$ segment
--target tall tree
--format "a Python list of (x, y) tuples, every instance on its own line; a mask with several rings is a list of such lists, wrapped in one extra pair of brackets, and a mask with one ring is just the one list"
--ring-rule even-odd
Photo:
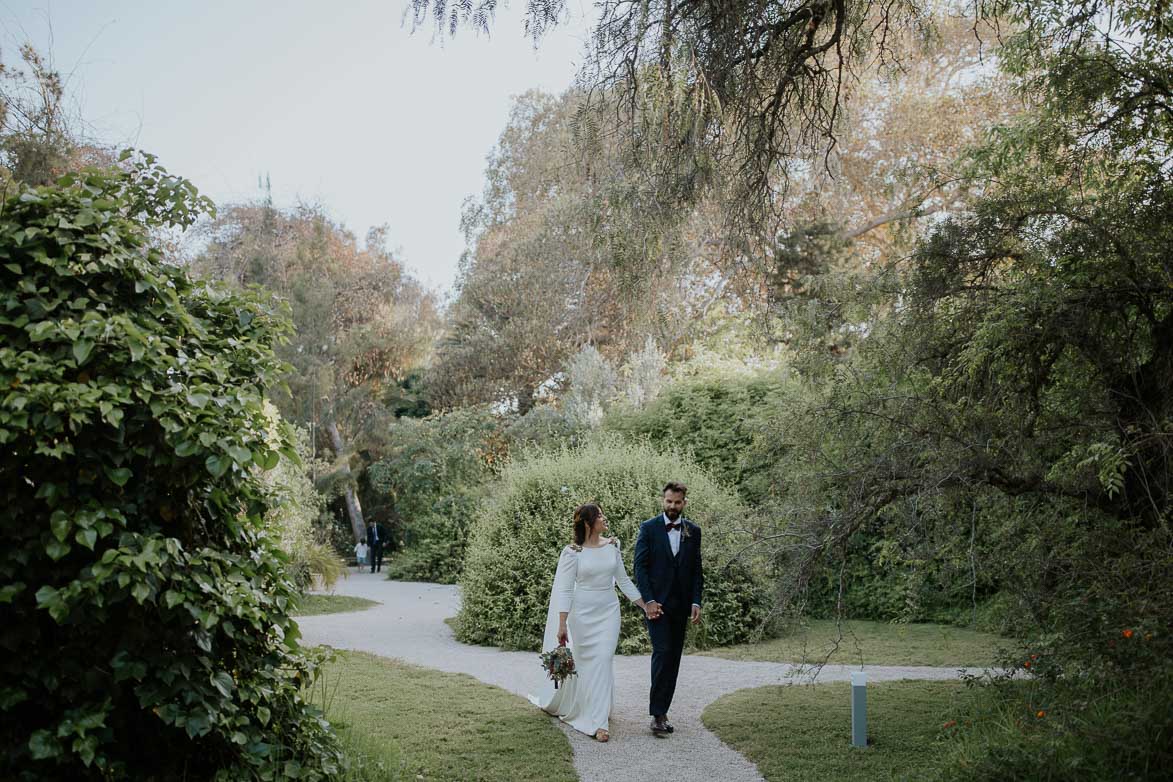
[(286, 212), (267, 202), (230, 206), (207, 228), (208, 246), (192, 264), (199, 273), (243, 286), (257, 284), (290, 303), (296, 334), (278, 352), (294, 369), (286, 380), (287, 393), (275, 395), (283, 416), (310, 429), (314, 437), (332, 450), (345, 485), (345, 500), (353, 532), (360, 540), (366, 532), (351, 462), (367, 435), (385, 424), (389, 414), (380, 397), (425, 361), (436, 332), (438, 320), (434, 298), (385, 247), (386, 237), (382, 229), (372, 231), (361, 248), (353, 235), (332, 221), (319, 209), (301, 207)]

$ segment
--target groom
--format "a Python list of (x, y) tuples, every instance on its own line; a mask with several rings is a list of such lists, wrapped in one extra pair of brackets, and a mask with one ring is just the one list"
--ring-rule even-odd
[(641, 524), (633, 560), (636, 584), (646, 605), (647, 625), (652, 644), (650, 706), (652, 732), (659, 737), (672, 733), (674, 729), (666, 720), (675, 689), (688, 621), (700, 623), (703, 580), (701, 557), (701, 530), (697, 525), (682, 517), (687, 489), (682, 483), (668, 482), (662, 492), (663, 513)]

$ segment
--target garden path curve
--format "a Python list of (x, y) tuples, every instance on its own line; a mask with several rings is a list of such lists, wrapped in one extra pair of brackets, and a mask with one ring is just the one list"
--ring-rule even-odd
[[(648, 655), (615, 657), (616, 686), (609, 744), (600, 744), (560, 723), (573, 748), (575, 768), (583, 782), (645, 782), (649, 779), (700, 780), (707, 782), (736, 782), (762, 779), (754, 765), (703, 727), (699, 715), (709, 703), (728, 693), (745, 688), (794, 682), (795, 665), (737, 661), (687, 654), (682, 663), (678, 687), (670, 717), (676, 729), (671, 738), (657, 739), (648, 731), (647, 698), (650, 665)], [(298, 619), (305, 643), (367, 652), (442, 671), (464, 673), (523, 697), (539, 684), (542, 676), (534, 652), (517, 652), (460, 644), (444, 619), (455, 615), (459, 607), (459, 593), (455, 586), (388, 581), (381, 574), (355, 573), (337, 583), (335, 593), (366, 598), (381, 603), (365, 611), (302, 617)], [(946, 679), (958, 677), (957, 670), (945, 668), (866, 666), (869, 681), (904, 679)], [(826, 665), (818, 675), (818, 682), (847, 680), (854, 666)], [(534, 719), (547, 718), (535, 708)]]

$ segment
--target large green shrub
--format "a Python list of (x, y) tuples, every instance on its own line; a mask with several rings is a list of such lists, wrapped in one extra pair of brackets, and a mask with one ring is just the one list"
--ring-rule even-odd
[[(540, 644), (554, 571), (562, 548), (571, 541), (572, 512), (579, 503), (598, 501), (608, 517), (612, 534), (619, 538), (629, 573), (639, 523), (659, 512), (661, 488), (669, 480), (681, 480), (689, 486), (687, 516), (701, 525), (705, 575), (704, 624), (691, 640), (696, 645), (724, 645), (745, 640), (764, 619), (767, 602), (765, 584), (751, 556), (733, 557), (752, 542), (743, 531), (750, 516), (732, 493), (718, 484), (696, 465), (672, 453), (643, 444), (626, 444), (616, 438), (599, 438), (575, 450), (531, 454), (507, 466), (472, 530), (461, 583), (463, 603), (458, 622), (458, 637), (468, 642), (500, 645), (509, 648), (535, 649)], [(620, 647), (625, 652), (643, 651), (648, 645), (641, 612), (624, 600)]]
[(286, 613), (296, 592), (284, 573), (283, 555), (264, 531), (266, 504), (254, 473), (294, 454), (284, 434), (276, 451), (267, 443), (262, 401), (266, 380), (278, 368), (271, 346), (287, 329), (285, 316), (249, 294), (235, 295), (192, 282), (181, 269), (165, 264), (149, 233), (165, 226), (188, 225), (207, 204), (186, 181), (169, 176), (150, 159), (124, 160), (124, 172), (91, 173), (6, 199), (0, 218), (0, 480), (4, 543), (0, 563), (0, 778), (25, 780), (322, 778), (338, 770), (339, 754), (327, 724), (298, 694), (317, 666), (299, 647), (297, 626)]
[(501, 419), (486, 406), (460, 409), (422, 419), (401, 419), (390, 427), (386, 455), (368, 469), (367, 476), (373, 490), (390, 498), (394, 511), (396, 532), (401, 547), (388, 561), (391, 578), (454, 583), (460, 572), (469, 526), (489, 479), (495, 476), (506, 452)]
[(604, 430), (619, 433), (630, 439), (646, 439), (660, 447), (668, 447), (685, 451), (700, 465), (726, 484), (734, 487), (749, 502), (759, 502), (766, 493), (766, 487), (758, 479), (762, 472), (757, 464), (746, 459), (755, 453), (748, 448), (760, 426), (760, 419), (772, 401), (785, 392), (787, 382), (778, 372), (747, 376), (712, 375), (672, 384), (662, 391), (659, 397), (642, 409), (620, 408), (613, 410), (604, 421)]

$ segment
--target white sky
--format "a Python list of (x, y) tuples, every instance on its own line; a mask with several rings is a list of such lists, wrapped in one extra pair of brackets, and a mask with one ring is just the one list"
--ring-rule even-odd
[(30, 40), (68, 79), (67, 90), (93, 139), (153, 152), (170, 172), (187, 177), (219, 204), (257, 197), (259, 177), (269, 174), (277, 204), (290, 205), (300, 199), (321, 204), (361, 239), (372, 225), (390, 224), (390, 244), (427, 285), (442, 291), (452, 284), (463, 243), (458, 224), (462, 199), (481, 191), (485, 158), (506, 123), (511, 97), (534, 87), (561, 93), (573, 80), (586, 38), (586, 0), (568, 0), (575, 16), (534, 51), (522, 28), (523, 0), (500, 12), (491, 39), (461, 29), (453, 41), (434, 42), (431, 27), (411, 34), (402, 17), (407, 0), (83, 0), (0, 0), (0, 57), (12, 64), (19, 44)]

